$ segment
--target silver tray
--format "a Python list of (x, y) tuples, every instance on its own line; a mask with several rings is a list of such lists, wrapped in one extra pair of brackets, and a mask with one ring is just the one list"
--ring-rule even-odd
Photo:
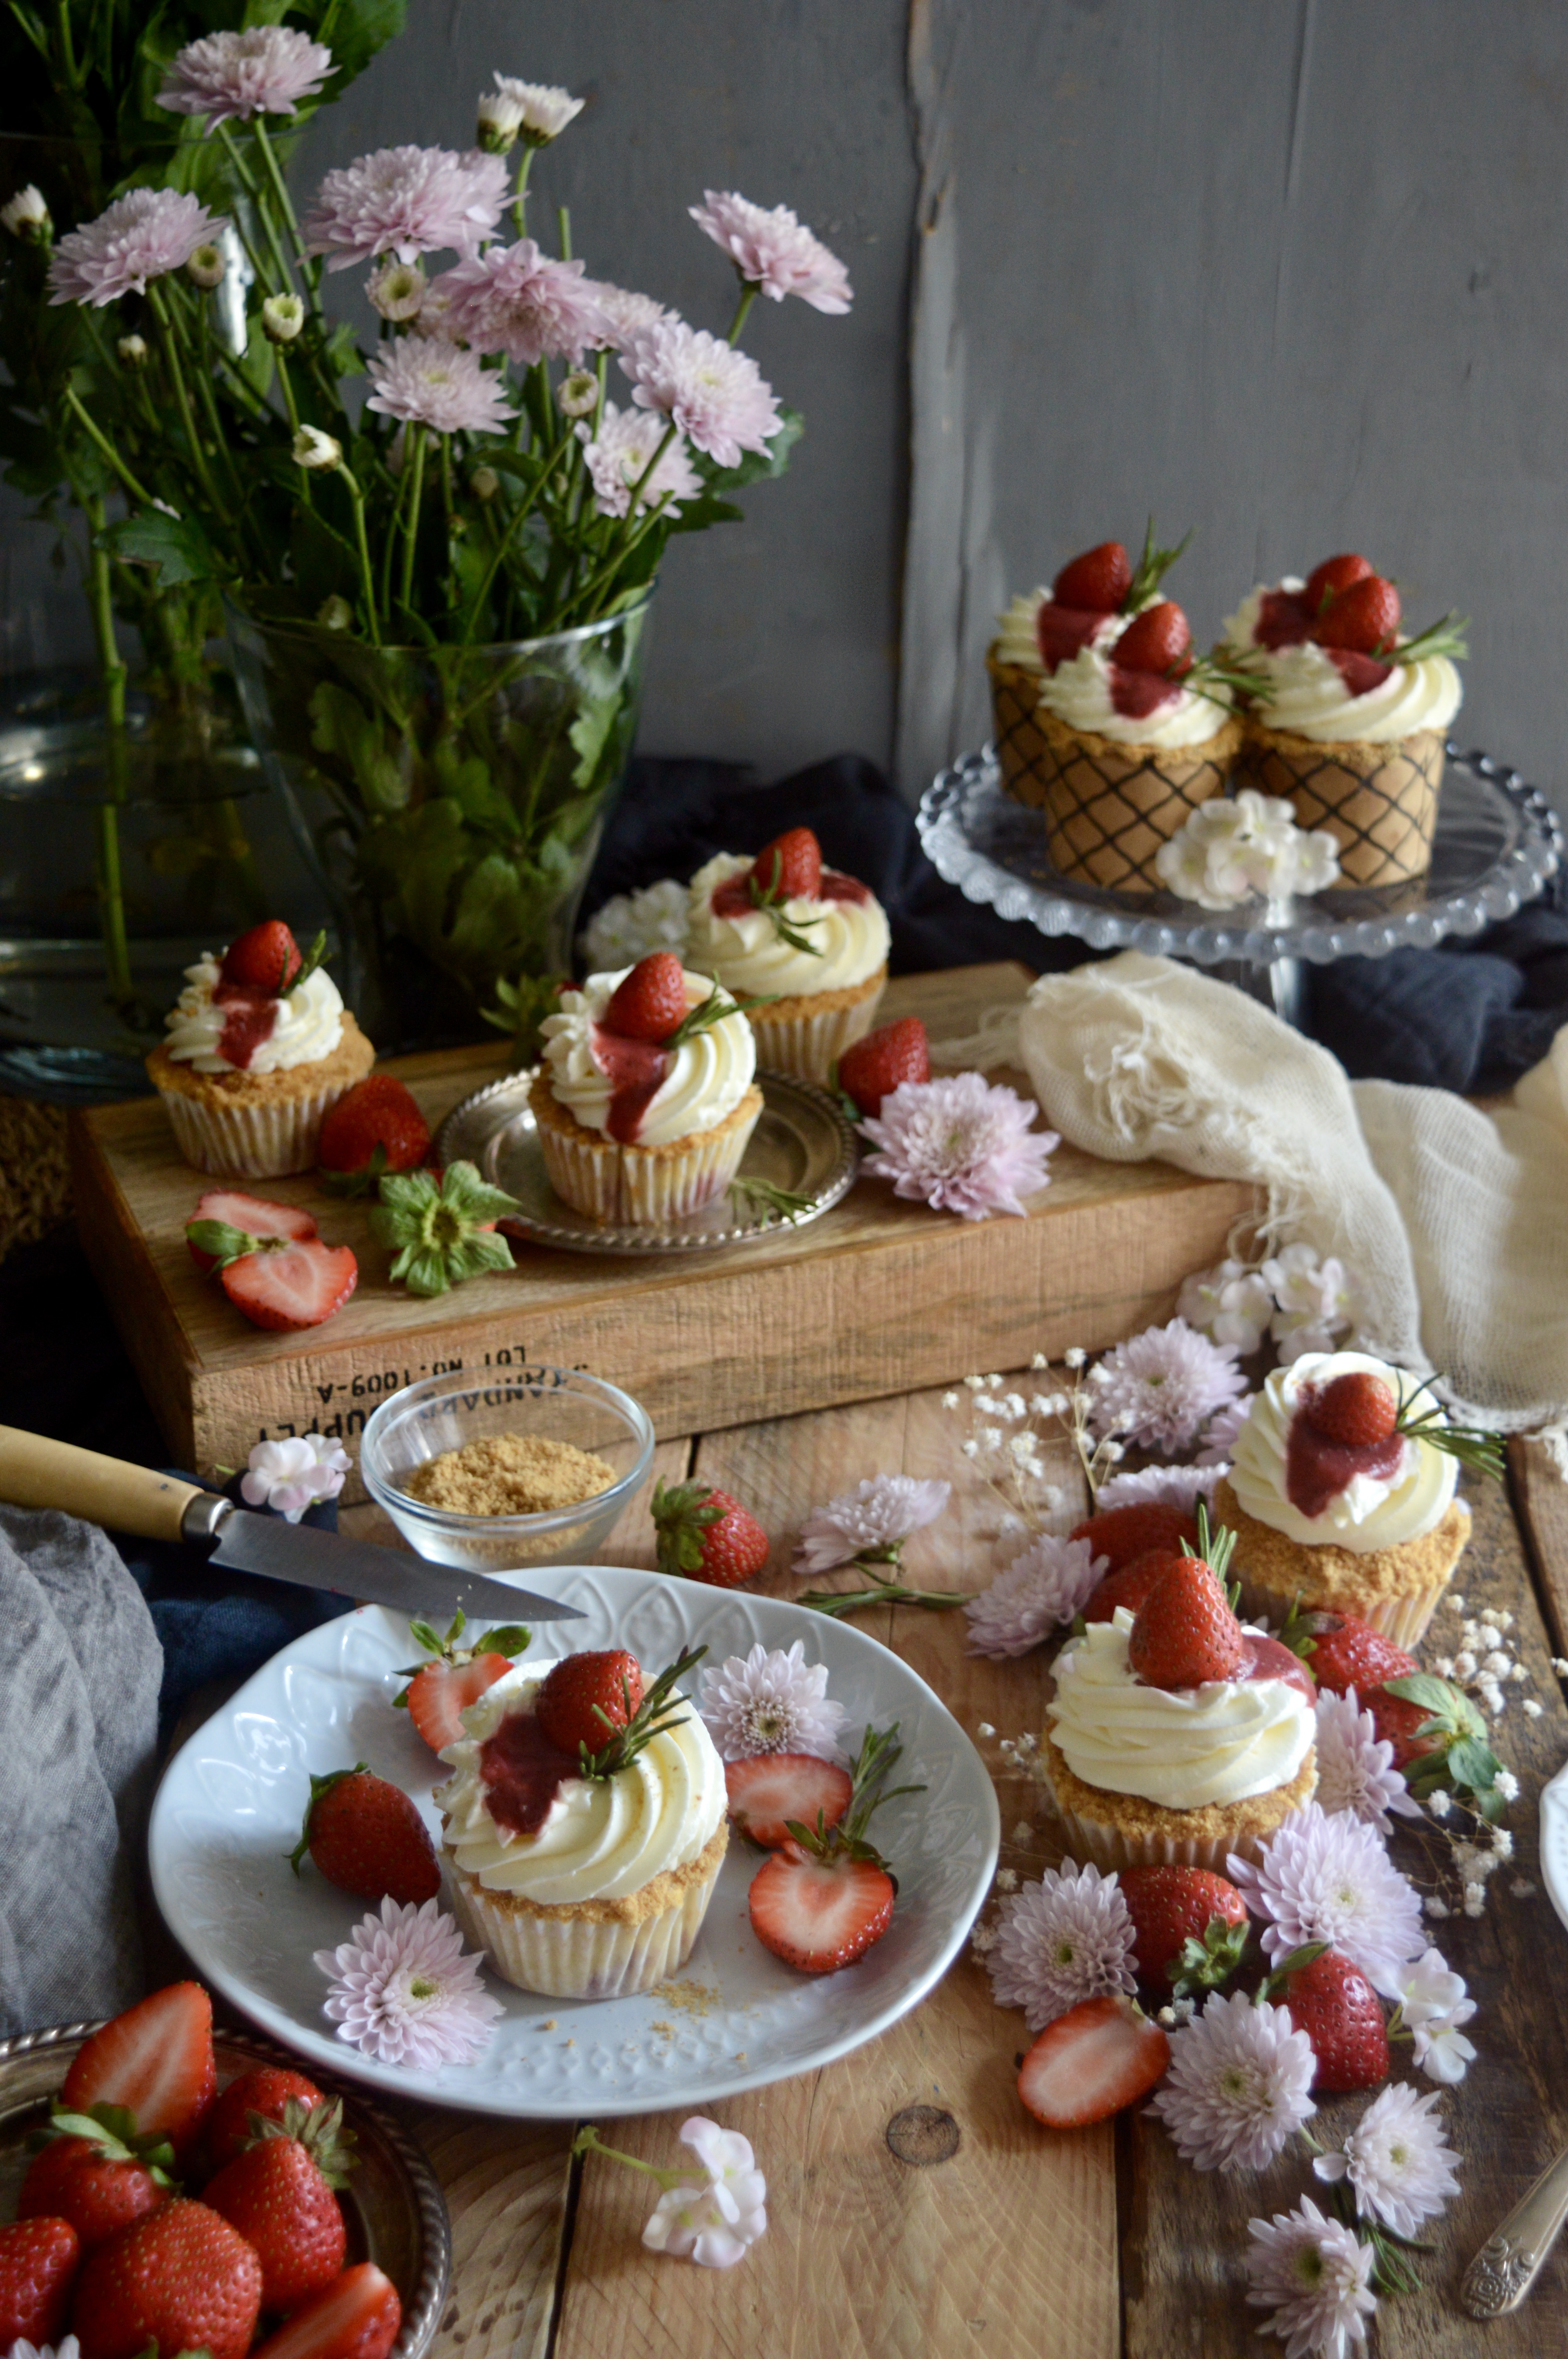
[(854, 1129), (831, 1094), (812, 1083), (767, 1071), (755, 1074), (765, 1102), (739, 1173), (808, 1200), (792, 1223), (773, 1209), (748, 1211), (742, 1197), (720, 1196), (677, 1230), (601, 1224), (573, 1210), (556, 1194), (548, 1180), (527, 1097), (536, 1069), (514, 1073), (475, 1093), (451, 1111), (437, 1134), (436, 1155), (442, 1167), (460, 1158), (474, 1163), (487, 1180), (517, 1198), (522, 1211), (497, 1223), (503, 1233), (524, 1241), (582, 1253), (643, 1256), (699, 1252), (753, 1241), (817, 1219), (845, 1196), (857, 1174), (858, 1147)]
[[(341, 2198), (348, 2229), (348, 2261), (372, 2260), (394, 2281), (402, 2304), (402, 2324), (389, 2359), (421, 2359), (434, 2339), (445, 2305), (451, 2268), (450, 2223), (443, 2192), (426, 2157), (392, 2117), (362, 2093), (312, 2068), (310, 2075), (328, 2095), (343, 2101), (345, 2125), (355, 2133), (357, 2164)], [(30, 2158), (29, 2133), (46, 2124), (49, 2102), (58, 2094), (77, 2051), (101, 2024), (81, 2021), (0, 2040), (0, 2216), (10, 2218)], [(215, 2026), (213, 2036), (220, 2085), (258, 2064), (297, 2067), (298, 2060), (261, 2038)]]

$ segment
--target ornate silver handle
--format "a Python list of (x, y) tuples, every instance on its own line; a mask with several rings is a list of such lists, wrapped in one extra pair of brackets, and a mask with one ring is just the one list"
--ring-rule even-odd
[(1522, 2303), (1568, 2215), (1568, 2152), (1567, 2148), (1552, 2162), (1468, 2266), (1459, 2291), (1463, 2308), (1476, 2319), (1491, 2319), (1511, 2310)]

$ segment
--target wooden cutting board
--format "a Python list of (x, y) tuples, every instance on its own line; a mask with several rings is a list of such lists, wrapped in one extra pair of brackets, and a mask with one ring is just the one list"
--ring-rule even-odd
[[(160, 1102), (151, 1098), (72, 1115), (72, 1177), (81, 1234), (175, 1460), (199, 1473), (243, 1464), (255, 1440), (315, 1430), (341, 1440), (351, 1453), (379, 1399), (425, 1374), (551, 1364), (581, 1365), (633, 1392), (665, 1439), (953, 1381), (970, 1370), (1011, 1369), (1078, 1342), (1091, 1351), (1171, 1312), (1183, 1277), (1217, 1259), (1254, 1194), (1242, 1184), (1200, 1180), (1162, 1163), (1105, 1163), (1064, 1144), (1052, 1158), (1052, 1182), (1025, 1217), (971, 1222), (895, 1199), (888, 1183), (866, 1177), (818, 1223), (752, 1245), (652, 1263), (514, 1245), (515, 1268), (421, 1300), (387, 1283), (388, 1255), (370, 1239), (364, 1208), (321, 1196), (308, 1178), (259, 1183), (265, 1194), (311, 1204), (329, 1240), (353, 1245), (362, 1273), (355, 1296), (329, 1323), (297, 1335), (254, 1330), (189, 1260), (183, 1229), (205, 1181), (180, 1159)], [(1031, 977), (1022, 966), (1000, 963), (908, 978), (889, 984), (882, 1016), (922, 1015), (935, 1040), (973, 1033), (985, 1008), (1022, 998)], [(505, 1071), (505, 1048), (487, 1044), (390, 1060), (435, 1126), (455, 1103)]]

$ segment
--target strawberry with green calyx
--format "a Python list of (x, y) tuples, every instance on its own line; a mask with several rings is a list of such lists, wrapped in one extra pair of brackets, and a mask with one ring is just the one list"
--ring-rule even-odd
[(262, 2306), (270, 2312), (287, 2312), (335, 2281), (343, 2269), (347, 2245), (346, 2223), (335, 2191), (346, 2186), (354, 2162), (351, 2134), (343, 2133), (341, 2100), (308, 2109), (296, 2104), (287, 2107), (282, 2124), (257, 2117), (255, 2132), (239, 2154), (214, 2175), (203, 2190), (203, 2201), (239, 2231), (258, 2256), (263, 2272)]
[(1160, 1864), (1122, 1869), (1119, 1882), (1135, 1928), (1135, 1968), (1143, 1983), (1161, 1989), (1169, 1984), (1179, 1997), (1199, 1989), (1221, 1988), (1238, 1966), (1249, 1938), (1246, 1904), (1236, 1886), (1217, 1873), (1179, 1864)]
[(102, 2104), (82, 2114), (57, 2105), (25, 2179), (16, 2205), (17, 2219), (45, 2216), (69, 2219), (85, 2253), (165, 2201), (174, 2186), (175, 2158), (171, 2143), (160, 2134), (139, 2136), (130, 2109)]
[(654, 1737), (686, 1722), (688, 1699), (676, 1691), (676, 1683), (708, 1655), (707, 1647), (686, 1650), (644, 1690), (641, 1668), (633, 1658), (621, 1650), (563, 1657), (543, 1681), (535, 1703), (540, 1730), (561, 1752), (578, 1754), (578, 1775), (589, 1780), (609, 1781), (628, 1767)]
[(1306, 1943), (1284, 1957), (1260, 1984), (1255, 2001), (1261, 2006), (1279, 1994), (1295, 2029), (1305, 2032), (1316, 2060), (1313, 2088), (1325, 2094), (1372, 2088), (1389, 2077), (1391, 2060), (1387, 2020), (1379, 1998), (1365, 1973), (1345, 1954), (1322, 1942)]
[(784, 1962), (809, 1973), (827, 1973), (856, 1962), (888, 1930), (898, 1888), (884, 1859), (868, 1839), (867, 1831), (872, 1812), (895, 1796), (925, 1790), (924, 1786), (886, 1787), (885, 1781), (902, 1755), (896, 1723), (884, 1732), (868, 1728), (851, 1774), (851, 1799), (840, 1820), (829, 1827), (820, 1808), (813, 1827), (801, 1821), (785, 1821), (787, 1838), (753, 1880), (749, 1896), (749, 1915), (756, 1937)]
[(1128, 1643), (1130, 1668), (1141, 1683), (1172, 1692), (1241, 1676), (1249, 1647), (1223, 1581), (1235, 1535), (1223, 1527), (1217, 1533), (1210, 1532), (1206, 1505), (1198, 1503), (1198, 1553), (1179, 1558), (1159, 1578), (1134, 1618)]
[[(319, 1237), (308, 1214), (308, 1233), (300, 1234), (300, 1222), (269, 1221), (262, 1234), (238, 1229), (229, 1220), (198, 1217), (187, 1225), (187, 1245), (200, 1266), (216, 1276), (232, 1302), (254, 1324), (269, 1330), (298, 1330), (324, 1322), (341, 1308), (358, 1286), (358, 1260), (350, 1246), (330, 1246)], [(282, 1214), (286, 1207), (265, 1208)]]
[(417, 1618), (410, 1621), (411, 1636), (435, 1659), (403, 1669), (407, 1683), (393, 1700), (395, 1707), (406, 1709), (426, 1743), (436, 1752), (458, 1741), (464, 1733), (460, 1713), (512, 1667), (512, 1659), (531, 1644), (532, 1632), (525, 1625), (497, 1625), (467, 1647), (459, 1643), (466, 1627), (466, 1616), (460, 1608), (444, 1638), (430, 1624)]
[(424, 1165), (431, 1146), (430, 1130), (413, 1095), (403, 1082), (389, 1073), (372, 1073), (336, 1102), (323, 1122), (317, 1148), (321, 1188), (328, 1193), (350, 1198), (374, 1194), (386, 1171), (408, 1170)]
[[(1487, 1725), (1476, 1705), (1451, 1681), (1419, 1670), (1390, 1680), (1360, 1699), (1372, 1711), (1379, 1735), (1394, 1743), (1394, 1763), (1401, 1768), (1412, 1798), (1422, 1802), (1438, 1788), (1467, 1795), (1476, 1812), (1494, 1823), (1502, 1819), (1507, 1800), (1496, 1783), (1503, 1766), (1488, 1745)], [(1391, 1713), (1385, 1707), (1390, 1698), (1395, 1707)]]
[(755, 1517), (728, 1493), (697, 1481), (668, 1486), (661, 1481), (656, 1484), (651, 1510), (657, 1537), (657, 1568), (663, 1574), (690, 1577), (709, 1584), (729, 1589), (752, 1579), (764, 1568), (769, 1553), (769, 1539)]
[(286, 2067), (257, 2066), (241, 2074), (226, 2086), (215, 2102), (204, 2123), (204, 2139), (210, 2166), (215, 2169), (232, 2159), (259, 2132), (259, 2121), (283, 2122), (291, 2101), (298, 2104), (307, 2114), (326, 2102), (322, 2091), (303, 2074)]
[(821, 848), (810, 829), (793, 829), (762, 850), (745, 882), (751, 907), (770, 916), (777, 940), (806, 954), (822, 957), (822, 948), (810, 940), (807, 930), (822, 925), (822, 918), (790, 919), (786, 905), (793, 899), (815, 899), (819, 897), (822, 874)]
[(1301, 1612), (1298, 1594), (1279, 1633), (1280, 1641), (1304, 1662), (1318, 1686), (1342, 1696), (1353, 1687), (1364, 1700), (1387, 1680), (1409, 1675), (1418, 1669), (1415, 1659), (1385, 1633), (1359, 1617), (1324, 1610)]
[(368, 1215), (373, 1235), (395, 1256), (389, 1274), (394, 1282), (404, 1281), (411, 1294), (431, 1298), (482, 1272), (509, 1269), (514, 1266), (510, 1247), (492, 1229), (496, 1220), (521, 1210), (516, 1199), (483, 1180), (473, 1163), (459, 1159), (439, 1177), (428, 1169), (384, 1175), (380, 1184), (380, 1201)]
[(310, 1794), (298, 1843), (288, 1858), (297, 1876), (306, 1852), (325, 1879), (339, 1889), (373, 1903), (389, 1896), (400, 1905), (420, 1904), (434, 1897), (440, 1886), (440, 1867), (424, 1821), (409, 1796), (358, 1762), (353, 1768), (310, 1777)]
[(233, 1257), (227, 1250), (232, 1235), (244, 1237), (252, 1244), (275, 1238), (297, 1242), (315, 1239), (319, 1233), (315, 1218), (305, 1207), (262, 1199), (233, 1188), (221, 1187), (205, 1191), (198, 1201), (185, 1232), (192, 1258), (204, 1276), (216, 1267), (219, 1256), (204, 1249), (200, 1240), (208, 1223), (219, 1230), (223, 1259)]
[(271, 919), (254, 927), (229, 944), (220, 963), (219, 988), (215, 995), (221, 1002), (224, 992), (255, 994), (277, 999), (299, 988), (326, 960), (326, 933), (319, 932), (308, 953), (302, 954), (290, 929), (282, 920)]

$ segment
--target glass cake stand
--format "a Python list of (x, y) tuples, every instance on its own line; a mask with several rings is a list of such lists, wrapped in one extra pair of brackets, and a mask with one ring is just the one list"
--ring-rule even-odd
[(1462, 751), (1450, 742), (1431, 871), (1425, 879), (1396, 887), (1333, 889), (1317, 896), (1247, 902), (1220, 916), (1163, 893), (1136, 896), (1100, 890), (1058, 875), (1048, 859), (1044, 815), (1006, 795), (992, 746), (964, 756), (935, 777), (918, 806), (917, 825), (924, 848), (940, 875), (973, 902), (991, 904), (1004, 919), (1030, 920), (1046, 936), (1070, 935), (1101, 950), (1134, 948), (1216, 969), (1294, 1024), (1303, 1012), (1303, 964), (1326, 964), (1351, 955), (1378, 958), (1403, 947), (1433, 948), (1448, 937), (1472, 935), (1537, 897), (1563, 863), (1563, 824), (1540, 790), (1483, 752)]

